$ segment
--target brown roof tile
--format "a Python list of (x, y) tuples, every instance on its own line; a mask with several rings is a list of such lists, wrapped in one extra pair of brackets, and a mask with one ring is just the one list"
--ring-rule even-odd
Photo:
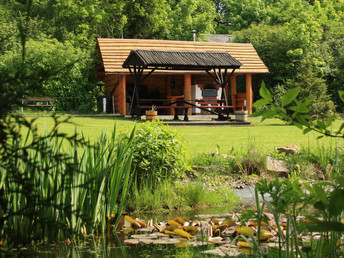
[[(128, 56), (131, 50), (142, 49), (168, 50), (185, 51), (224, 51), (228, 53), (242, 64), (242, 66), (234, 72), (238, 74), (243, 73), (269, 73), (268, 69), (259, 57), (252, 44), (244, 43), (228, 43), (206, 42), (181, 41), (161, 40), (129, 39), (109, 39), (99, 38), (97, 43), (104, 66), (105, 73), (129, 73), (128, 68), (121, 68), (124, 62)], [(197, 71), (157, 71), (154, 73), (183, 73), (187, 72), (192, 73), (201, 73)]]

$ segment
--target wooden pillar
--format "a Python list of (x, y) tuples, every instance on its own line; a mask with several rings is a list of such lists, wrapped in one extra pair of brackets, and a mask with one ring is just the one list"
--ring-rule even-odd
[(231, 90), (231, 94), (232, 102), (233, 110), (235, 113), (236, 107), (236, 96), (237, 92), (236, 87), (236, 76), (234, 73), (230, 79)]
[(119, 112), (121, 115), (125, 115), (127, 114), (126, 107), (126, 75), (124, 74), (121, 75), (120, 88), (120, 97), (119, 95), (120, 103), (120, 108)]
[(252, 86), (252, 74), (246, 74), (246, 109), (248, 112), (248, 114), (252, 114), (253, 97)]
[[(191, 74), (185, 74), (184, 77), (184, 100), (188, 102), (191, 102), (192, 95), (191, 92)], [(192, 110), (191, 107), (188, 111), (188, 114), (192, 114)]]
[(166, 88), (165, 86), (166, 93), (166, 97), (169, 98), (170, 98), (172, 94), (171, 83), (171, 76), (167, 76), (166, 79), (165, 84)]
[[(171, 100), (172, 93), (171, 82), (171, 76), (166, 76), (165, 87), (166, 85), (166, 98), (169, 100)], [(172, 109), (167, 109), (167, 114), (170, 115), (174, 115), (174, 110)]]

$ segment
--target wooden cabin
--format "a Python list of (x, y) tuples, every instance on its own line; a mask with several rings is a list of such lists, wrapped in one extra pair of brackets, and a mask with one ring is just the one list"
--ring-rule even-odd
[[(97, 72), (98, 80), (104, 81), (105, 89), (105, 94), (112, 97), (113, 101), (112, 105), (115, 112), (124, 115), (129, 114), (134, 96), (135, 80), (128, 68), (124, 68), (124, 63), (133, 50), (146, 50), (192, 52), (202, 51), (209, 52), (220, 51), (228, 53), (233, 58), (241, 63), (240, 68), (233, 69), (232, 73), (219, 74), (227, 78), (223, 81), (230, 82), (225, 85), (220, 85), (215, 76), (211, 76), (208, 70), (185, 68), (190, 70), (173, 69), (176, 67), (163, 67), (163, 69), (142, 70), (142, 76), (149, 75), (142, 81), (138, 87), (138, 93), (139, 97), (142, 101), (146, 101), (143, 105), (163, 105), (166, 100), (172, 101), (180, 99), (186, 99), (193, 102), (198, 101), (207, 105), (213, 101), (220, 101), (222, 96), (227, 96), (225, 104), (233, 106), (233, 111), (240, 110), (247, 110), (249, 114), (252, 113), (252, 104), (253, 100), (252, 87), (252, 76), (256, 74), (268, 73), (268, 69), (259, 57), (252, 44), (240, 43), (227, 43), (205, 42), (158, 40), (134, 39), (107, 39), (99, 38), (97, 41), (97, 47), (101, 61), (98, 67)], [(196, 107), (189, 110), (190, 114), (198, 114), (207, 113)], [(172, 114), (176, 111), (172, 109), (161, 109), (158, 114)], [(237, 88), (237, 81), (244, 81), (244, 86), (239, 91)], [(221, 73), (221, 66), (219, 70)]]

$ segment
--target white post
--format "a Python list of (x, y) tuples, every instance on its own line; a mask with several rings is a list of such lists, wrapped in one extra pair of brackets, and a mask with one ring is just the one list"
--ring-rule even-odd
[(103, 113), (106, 113), (106, 98), (103, 98)]

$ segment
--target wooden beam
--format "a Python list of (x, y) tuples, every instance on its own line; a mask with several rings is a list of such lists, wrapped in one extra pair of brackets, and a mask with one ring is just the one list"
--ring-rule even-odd
[(246, 74), (246, 109), (248, 112), (248, 114), (252, 114), (253, 97), (252, 86), (252, 74)]
[[(191, 90), (191, 82), (192, 82), (191, 78), (191, 74), (185, 74), (184, 77), (184, 100), (188, 102), (191, 102), (192, 97)], [(192, 110), (193, 109), (189, 109), (188, 111), (188, 115), (189, 113), (191, 116)]]
[(236, 87), (236, 75), (233, 74), (230, 79), (231, 91), (232, 104), (234, 112), (235, 112), (236, 108), (236, 96), (237, 92)]
[(120, 109), (119, 111), (121, 115), (125, 115), (127, 114), (126, 109), (126, 76), (127, 75), (123, 74), (120, 79)]

